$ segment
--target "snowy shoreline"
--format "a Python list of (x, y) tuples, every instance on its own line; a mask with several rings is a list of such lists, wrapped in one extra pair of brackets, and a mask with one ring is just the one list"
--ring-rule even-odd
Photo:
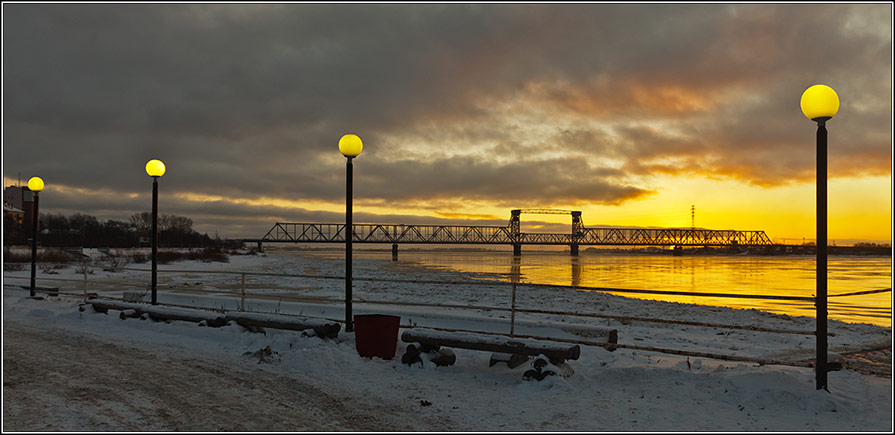
[[(238, 327), (200, 328), (182, 321), (168, 324), (77, 312), (78, 299), (63, 296), (40, 301), (26, 299), (27, 292), (4, 279), (4, 324), (24, 324), (52, 331), (59, 328), (114, 342), (142, 343), (169, 348), (174, 352), (199, 349), (226, 364), (245, 363), (244, 352), (269, 346), (279, 352), (276, 363), (258, 366), (287, 376), (298, 376), (350, 397), (362, 394), (410, 407), (415, 405), (421, 413), (447, 419), (457, 425), (446, 430), (556, 430), (589, 431), (620, 430), (678, 431), (695, 430), (808, 430), (887, 431), (891, 429), (892, 382), (891, 377), (867, 376), (847, 369), (830, 373), (830, 392), (816, 391), (811, 368), (734, 362), (625, 349), (610, 352), (597, 346), (581, 346), (581, 358), (570, 362), (576, 373), (569, 378), (549, 377), (541, 383), (521, 380), (527, 364), (514, 369), (499, 365), (489, 369), (487, 352), (457, 349), (457, 364), (450, 367), (408, 367), (399, 362), (406, 344), (399, 341), (396, 360), (360, 359), (354, 348), (354, 335), (342, 332), (337, 340), (308, 339), (293, 331), (268, 330), (266, 334), (252, 334)], [(618, 328), (619, 343), (754, 357), (798, 360), (813, 357), (814, 336), (643, 322), (632, 322), (562, 315), (517, 314), (516, 333), (575, 338), (558, 325)], [(252, 271), (312, 275), (340, 275), (341, 261), (273, 253), (266, 256), (230, 256), (230, 263), (177, 263), (160, 266), (159, 302), (232, 309), (238, 305), (238, 276), (211, 273), (217, 271)], [(537, 289), (517, 293), (517, 306), (568, 311), (581, 307), (611, 315), (676, 319), (805, 331), (813, 329), (813, 318), (779, 315), (764, 312), (642, 300), (596, 293)], [(248, 310), (344, 319), (344, 281), (303, 278), (252, 276), (249, 288)], [(369, 281), (355, 281), (355, 300), (506, 306), (510, 296), (505, 286), (422, 285)], [(401, 315), (402, 324), (507, 332), (509, 313), (496, 311), (354, 303), (354, 314), (375, 313)], [(892, 342), (891, 328), (830, 321), (832, 359)], [(475, 277), (442, 270), (371, 260), (356, 261), (355, 276), (457, 282)], [(145, 281), (146, 271), (95, 272), (91, 278), (133, 283), (136, 289)], [(74, 268), (59, 271), (59, 278), (79, 278)], [(110, 287), (101, 296), (120, 296), (126, 289)], [(195, 270), (209, 273), (167, 274), (163, 270)], [(27, 270), (3, 275), (28, 277)], [(419, 408), (420, 399), (433, 405)], [(285, 297), (298, 291), (300, 298)]]

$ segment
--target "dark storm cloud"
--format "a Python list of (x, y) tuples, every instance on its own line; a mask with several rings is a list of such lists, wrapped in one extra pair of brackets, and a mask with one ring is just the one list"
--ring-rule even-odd
[[(612, 204), (649, 194), (655, 187), (638, 182), (635, 176), (663, 172), (727, 176), (766, 186), (808, 178), (813, 167), (812, 126), (798, 111), (798, 98), (806, 86), (822, 81), (837, 89), (844, 105), (831, 126), (831, 137), (849, 138), (830, 148), (832, 175), (888, 174), (891, 155), (891, 5), (724, 5), (636, 4), (511, 5), (117, 4), (4, 4), (4, 174), (40, 174), (51, 184), (143, 194), (150, 185), (142, 167), (149, 158), (162, 158), (169, 167), (163, 181), (167, 191), (249, 198), (260, 196), (339, 201), (344, 193), (344, 160), (336, 152), (336, 141), (345, 132), (359, 133), (367, 146), (355, 169), (360, 200), (384, 203), (484, 200), (498, 204), (595, 203)], [(183, 212), (262, 219), (278, 214), (236, 204), (194, 204), (195, 211), (182, 202)], [(69, 205), (74, 210), (120, 210), (124, 216), (140, 209), (143, 198)], [(426, 159), (400, 156), (423, 139), (448, 151)], [(516, 129), (512, 118), (525, 109), (541, 111)], [(454, 153), (472, 144), (482, 144), (494, 154)], [(608, 157), (621, 163), (610, 168), (589, 158)], [(525, 129), (533, 123), (551, 127), (546, 135)], [(574, 118), (574, 128), (557, 121)]]
[[(580, 159), (571, 158), (533, 161), (522, 161), (506, 164), (489, 163), (473, 157), (455, 157), (434, 161), (380, 161), (365, 163), (365, 167), (357, 171), (359, 179), (365, 180), (355, 188), (359, 197), (420, 199), (459, 198), (463, 200), (495, 199), (502, 201), (529, 202), (538, 205), (551, 205), (563, 203), (612, 203), (644, 195), (650, 193), (642, 189), (607, 182), (599, 175), (619, 175), (617, 169), (593, 169)], [(399, 192), (393, 192), (396, 186), (403, 186)]]

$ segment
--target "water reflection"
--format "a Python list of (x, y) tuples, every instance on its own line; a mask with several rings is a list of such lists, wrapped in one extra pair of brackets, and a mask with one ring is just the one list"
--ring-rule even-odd
[(571, 286), (581, 286), (581, 271), (580, 262), (578, 257), (572, 257), (571, 264)]
[[(423, 265), (477, 274), (509, 281), (575, 286), (654, 290), (673, 290), (693, 292), (799, 296), (815, 296), (815, 256), (684, 256), (629, 254), (598, 254), (583, 252), (576, 258), (567, 253), (526, 251), (520, 258), (504, 252), (408, 252), (402, 256), (402, 261), (418, 262)], [(837, 257), (828, 259), (829, 315), (831, 319), (891, 326), (891, 292), (836, 298), (835, 294), (887, 288), (891, 287), (891, 257)], [(740, 308), (752, 308), (784, 314), (814, 316), (815, 308), (813, 302), (618, 293), (627, 297)], [(358, 259), (390, 259), (388, 253), (364, 252), (355, 254)]]

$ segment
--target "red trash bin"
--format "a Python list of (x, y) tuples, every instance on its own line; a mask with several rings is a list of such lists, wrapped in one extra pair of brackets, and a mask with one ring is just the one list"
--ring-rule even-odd
[(396, 316), (377, 314), (371, 314), (367, 315), (353, 315), (357, 352), (363, 357), (379, 357), (383, 359), (393, 359), (395, 355), (399, 328), (400, 316)]

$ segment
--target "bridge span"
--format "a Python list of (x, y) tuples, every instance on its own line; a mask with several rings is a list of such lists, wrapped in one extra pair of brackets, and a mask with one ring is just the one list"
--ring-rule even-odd
[[(580, 245), (630, 246), (764, 246), (773, 244), (764, 231), (716, 230), (702, 229), (660, 228), (584, 227), (580, 212), (557, 210), (513, 210), (508, 226), (415, 225), (393, 224), (352, 224), (352, 243), (371, 243), (392, 244), (393, 256), (397, 255), (398, 244), (501, 244), (514, 246), (514, 255), (521, 255), (521, 245), (569, 245), (572, 255), (577, 255)], [(256, 242), (260, 248), (263, 243), (345, 243), (345, 224), (309, 223), (285, 223), (277, 222), (262, 239), (245, 239), (244, 242)], [(572, 214), (572, 231), (568, 233), (526, 233), (520, 231), (520, 216), (522, 212), (556, 214), (561, 212)]]

